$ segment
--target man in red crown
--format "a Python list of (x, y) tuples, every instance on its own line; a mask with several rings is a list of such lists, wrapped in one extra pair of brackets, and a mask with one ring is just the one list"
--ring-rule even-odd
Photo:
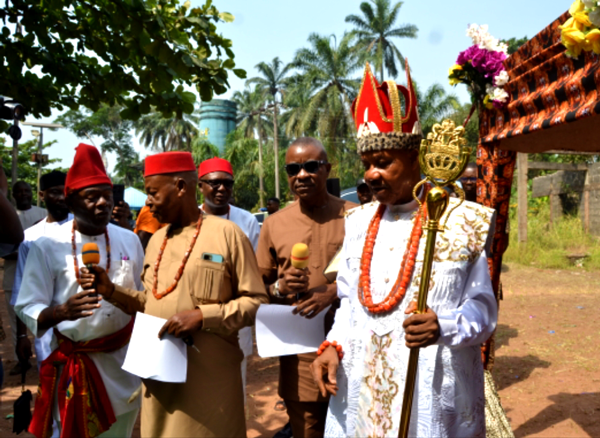
[(51, 234), (32, 243), (27, 259), (18, 298), (15, 307), (16, 313), (36, 337), (40, 337), (48, 330), (53, 329), (50, 356), (42, 362), (40, 372), (40, 385), (29, 431), (39, 438), (48, 438), (52, 432), (52, 418), (59, 426), (61, 437), (130, 437), (141, 405), (139, 398), (130, 400), (141, 384), (139, 379), (121, 369), (125, 356), (133, 324), (131, 316), (88, 291), (84, 291), (79, 284), (79, 269), (82, 265), (82, 246), (88, 243), (96, 243), (100, 254), (100, 263), (113, 281), (124, 287), (142, 289), (140, 278), (142, 272), (143, 250), (136, 235), (127, 230), (109, 223), (113, 206), (112, 183), (107, 175), (98, 150), (92, 146), (80, 144), (66, 178), (65, 187), (66, 201), (75, 219), (54, 228)]
[[(496, 326), (497, 310), (486, 259), (494, 211), (468, 201), (460, 205), (452, 199), (444, 232), (438, 236), (428, 303), (430, 307), (425, 314), (414, 314), (424, 251), (424, 226), (419, 205), (413, 198), (413, 189), (421, 179), (418, 157), (421, 135), (418, 118), (416, 97), (407, 65), (408, 88), (397, 86), (392, 80), (379, 85), (367, 65), (360, 93), (352, 108), (358, 132), (358, 150), (365, 169), (364, 177), (377, 201), (348, 212), (345, 225), (346, 230), (337, 280), (338, 292), (341, 302), (334, 324), (311, 367), (313, 375), (323, 394), (332, 393), (325, 430), (326, 437), (397, 437), (399, 428), (410, 348), (421, 348), (409, 435), (421, 437), (485, 437), (483, 369), (478, 346), (490, 336)], [(400, 93), (404, 96), (406, 111), (402, 113)]]
[(146, 203), (157, 220), (170, 225), (157, 231), (148, 243), (142, 278), (145, 291), (141, 292), (111, 282), (101, 264), (94, 268), (95, 276), (83, 268), (82, 277), (84, 288), (93, 287), (93, 279), (97, 278), (97, 290), (104, 298), (130, 314), (141, 312), (168, 320), (160, 331), (159, 337), (166, 333), (192, 341), (194, 347), (188, 349), (188, 373), (185, 385), (145, 379), (142, 394), (141, 432), (143, 437), (246, 437), (242, 382), (240, 367), (243, 357), (238, 342), (238, 332), (241, 328), (252, 325), (259, 305), (269, 301), (259, 273), (253, 249), (248, 239), (235, 224), (212, 215), (201, 214), (196, 202), (198, 176), (191, 154), (186, 152), (168, 152), (147, 157), (145, 164), (145, 186), (148, 197)]

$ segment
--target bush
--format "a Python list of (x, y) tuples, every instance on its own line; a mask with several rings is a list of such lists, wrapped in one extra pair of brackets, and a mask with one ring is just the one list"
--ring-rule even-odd
[(535, 208), (530, 210), (528, 216), (528, 243), (518, 243), (518, 228), (516, 208), (511, 208), (510, 221), (510, 244), (504, 256), (504, 261), (546, 269), (577, 269), (566, 256), (570, 254), (585, 254), (589, 256), (583, 263), (584, 268), (592, 270), (600, 269), (600, 247), (596, 238), (585, 232), (579, 216), (566, 216), (556, 223), (550, 225), (550, 209), (548, 203), (541, 203)]

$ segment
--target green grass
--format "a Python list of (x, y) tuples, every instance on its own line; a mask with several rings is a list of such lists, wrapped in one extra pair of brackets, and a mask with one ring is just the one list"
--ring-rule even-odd
[[(518, 227), (516, 213), (516, 209), (511, 209), (510, 226), (510, 244), (504, 256), (504, 261), (529, 266), (533, 266), (544, 269), (577, 269), (600, 270), (600, 245), (597, 238), (586, 233), (579, 218), (570, 216), (565, 217), (556, 223), (550, 224), (549, 204), (543, 204), (529, 211), (528, 220), (528, 243), (519, 243), (517, 235)], [(570, 254), (586, 254), (590, 256), (585, 259), (582, 266), (573, 266), (566, 256)]]

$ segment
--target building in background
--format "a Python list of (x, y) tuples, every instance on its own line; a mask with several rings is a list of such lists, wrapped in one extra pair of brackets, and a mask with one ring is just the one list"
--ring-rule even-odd
[(224, 152), (226, 137), (229, 133), (234, 130), (236, 126), (237, 104), (233, 101), (222, 99), (214, 99), (209, 102), (202, 102), (200, 108), (200, 119), (199, 128), (201, 132), (208, 128), (208, 141), (219, 148), (220, 153)]

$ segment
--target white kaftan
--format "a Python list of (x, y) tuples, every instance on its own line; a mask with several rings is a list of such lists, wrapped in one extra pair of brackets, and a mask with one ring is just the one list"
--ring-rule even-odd
[[(493, 220), (493, 210), (466, 202), (451, 213), (447, 232), (438, 235), (428, 304), (438, 316), (441, 334), (437, 344), (420, 350), (419, 368), (409, 434), (414, 437), (485, 437), (485, 427), (483, 372), (479, 345), (491, 335), (496, 326), (497, 306), (491, 285), (485, 253), (488, 231)], [(341, 305), (336, 314), (334, 325), (326, 339), (342, 344), (345, 354), (338, 372), (338, 394), (330, 399), (325, 432), (325, 437), (397, 437), (399, 425), (409, 352), (404, 340), (403, 321), (408, 317), (404, 312), (408, 304), (418, 293), (426, 232), (422, 236), (412, 281), (404, 299), (390, 314), (372, 315), (360, 304), (357, 294), (360, 261), (368, 225), (380, 204), (372, 203), (350, 211), (346, 220), (346, 232), (337, 282)], [(375, 245), (371, 268), (373, 302), (383, 301), (395, 283), (412, 228), (417, 205), (413, 203), (388, 208), (383, 216)], [(456, 200), (452, 200), (449, 209), (456, 205)]]
[[(65, 220), (58, 222), (47, 222), (47, 218), (32, 226), (24, 231), (24, 239), (19, 247), (18, 258), (10, 305), (14, 307), (16, 303), (23, 278), (26, 262), (32, 243), (42, 237), (47, 236), (51, 236), (53, 230), (59, 227), (66, 222), (73, 219), (73, 215), (69, 213)], [(39, 371), (42, 361), (46, 359), (52, 352), (50, 345), (52, 337), (52, 331), (47, 331), (41, 338), (35, 337), (34, 341), (38, 370)]]
[[(42, 337), (46, 331), (38, 329), (37, 320), (41, 312), (48, 307), (65, 303), (69, 297), (82, 291), (75, 275), (71, 238), (73, 223), (69, 221), (57, 228), (52, 229), (52, 237), (43, 237), (32, 243), (27, 259), (15, 311), (36, 337)], [(141, 386), (140, 378), (121, 370), (127, 349), (127, 345), (115, 351), (108, 353), (101, 352), (89, 353), (89, 357), (93, 360), (102, 378), (116, 417), (141, 407), (139, 397), (132, 403), (128, 403), (129, 397)], [(131, 231), (109, 224), (108, 228), (111, 250), (111, 263), (109, 275), (113, 283), (126, 287), (143, 290), (141, 282), (144, 254), (138, 237)], [(131, 317), (107, 301), (102, 299), (100, 308), (95, 310), (92, 316), (73, 321), (63, 321), (55, 327), (64, 335), (75, 342), (101, 338), (116, 332), (128, 324)], [(76, 231), (76, 244), (79, 268), (84, 266), (81, 257), (82, 244), (93, 242), (97, 244), (100, 252), (100, 266), (106, 267), (107, 254), (104, 234), (96, 236), (85, 236)], [(51, 349), (57, 349), (56, 337), (52, 336)]]

